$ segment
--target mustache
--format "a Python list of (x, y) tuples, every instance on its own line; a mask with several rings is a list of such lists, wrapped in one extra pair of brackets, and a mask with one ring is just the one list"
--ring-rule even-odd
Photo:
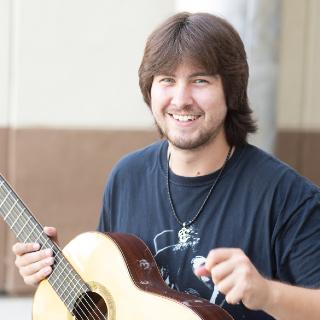
[(189, 114), (196, 115), (203, 115), (204, 113), (203, 111), (196, 107), (192, 106), (186, 106), (182, 108), (179, 108), (174, 106), (170, 106), (166, 111), (167, 113), (174, 114), (186, 114), (191, 115)]

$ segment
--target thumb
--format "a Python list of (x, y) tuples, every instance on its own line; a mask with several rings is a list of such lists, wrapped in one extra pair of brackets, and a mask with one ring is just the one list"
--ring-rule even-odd
[(210, 276), (211, 275), (210, 271), (208, 271), (205, 267), (205, 265), (203, 265), (199, 267), (194, 270), (195, 275), (198, 277), (206, 276)]
[(44, 233), (46, 233), (51, 239), (53, 241), (58, 244), (58, 237), (56, 228), (52, 227), (49, 227), (45, 226), (44, 229)]

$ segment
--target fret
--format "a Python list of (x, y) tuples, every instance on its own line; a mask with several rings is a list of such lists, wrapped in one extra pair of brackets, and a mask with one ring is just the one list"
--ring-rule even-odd
[[(65, 261), (63, 257), (59, 259), (61, 259), (55, 267), (55, 269), (56, 273), (52, 275), (52, 278), (55, 278), (53, 282), (51, 284), (53, 287), (59, 281), (57, 280), (61, 280), (61, 276), (63, 275), (64, 272), (64, 281), (70, 283), (76, 280), (76, 282), (74, 285), (74, 286), (78, 286), (79, 282), (82, 280), (70, 265), (67, 261)], [(60, 284), (57, 289), (58, 291), (60, 288), (61, 284)], [(65, 270), (68, 268), (69, 268), (67, 271)], [(80, 286), (82, 287), (82, 283)], [(70, 275), (71, 277), (71, 278), (69, 277)], [(63, 264), (65, 265), (60, 265)], [(58, 271), (58, 275), (57, 273)]]
[[(84, 284), (81, 284), (80, 287), (81, 290), (86, 291), (90, 290), (91, 289), (87, 286), (86, 286), (85, 282)], [(77, 281), (79, 284), (79, 279)]]
[[(67, 292), (69, 288), (72, 284), (72, 283), (65, 279), (68, 279), (69, 275), (72, 271), (70, 268), (67, 273), (66, 278), (65, 277), (64, 281), (61, 281), (57, 289), (55, 289), (59, 296), (63, 301), (69, 310), (69, 304), (67, 302), (68, 294), (67, 297), (64, 297), (65, 293)], [(59, 280), (61, 280), (60, 278)]]
[[(78, 286), (79, 282), (79, 278), (77, 279), (75, 279), (77, 275), (76, 273), (73, 273), (73, 275), (70, 282), (69, 283), (69, 287), (71, 286), (72, 282), (72, 281), (76, 280), (76, 282), (70, 290), (66, 290), (68, 289), (68, 286), (67, 286), (62, 294), (67, 291), (68, 293), (66, 299), (67, 301), (72, 293), (74, 295), (74, 299), (73, 300), (71, 296), (71, 300), (67, 305), (68, 309), (71, 307), (70, 304), (74, 304), (77, 300), (81, 293), (82, 293), (86, 292), (82, 290), (82, 287), (80, 287), (80, 290)], [(71, 310), (73, 309), (72, 307)]]
[(53, 272), (48, 278), (48, 282), (72, 314), (74, 306), (79, 296), (90, 289), (80, 276), (74, 269), (57, 246), (54, 243), (43, 231), (43, 227), (39, 224), (32, 214), (19, 198), (14, 191), (1, 175), (0, 178), (0, 217), (2, 217), (19, 240), (25, 243), (33, 239), (41, 245), (42, 249), (52, 248), (56, 260), (53, 266)]
[[(47, 237), (46, 236), (44, 243), (42, 245), (43, 248), (48, 248), (46, 246), (48, 242), (50, 239)], [(51, 249), (53, 248), (49, 245), (50, 249)], [(49, 244), (50, 242), (51, 242), (50, 240)]]
[[(66, 279), (67, 279), (69, 275), (72, 271), (71, 267), (67, 272), (67, 274), (65, 278)], [(61, 282), (56, 290), (59, 291), (60, 287), (64, 284), (62, 281)], [(59, 281), (60, 280), (62, 279), (58, 278), (60, 277), (62, 273), (61, 271), (58, 277), (57, 277)], [(67, 267), (68, 267), (67, 263), (63, 268), (63, 270)]]
[[(28, 218), (28, 223), (30, 228), (30, 224), (32, 224), (31, 226), (31, 230), (28, 231), (28, 233), (23, 241), (23, 243), (27, 243), (30, 238), (31, 241), (29, 242), (38, 242), (36, 241), (31, 240), (31, 236), (33, 236), (34, 235), (34, 231), (40, 226), (35, 222), (30, 221), (32, 218), (31, 214)], [(40, 233), (41, 235), (41, 231), (39, 231)]]
[[(7, 219), (9, 215), (13, 209), (17, 204), (19, 200), (17, 199), (13, 205), (7, 213), (3, 219), (5, 220), (3, 221), (7, 221)], [(19, 214), (18, 219), (20, 216)]]
[[(45, 234), (41, 231), (40, 231), (38, 235), (33, 242), (36, 242), (34, 243), (38, 242), (38, 241), (41, 237), (41, 236)], [(31, 234), (34, 230), (33, 230), (29, 233)], [(26, 237), (29, 238), (29, 237), (30, 236)]]
[[(81, 292), (82, 289), (83, 291), (82, 284), (80, 284), (80, 280), (79, 277), (76, 279), (74, 278), (76, 278), (76, 274), (74, 274), (74, 276), (73, 280), (77, 280), (76, 281), (75, 286), (75, 288), (78, 288), (78, 292)], [(78, 287), (79, 283), (80, 285), (80, 290)], [(87, 290), (87, 288), (84, 289)]]
[(5, 197), (0, 205), (0, 209), (2, 206), (5, 202), (11, 193), (11, 190), (9, 190), (9, 191)]
[[(64, 270), (68, 265), (66, 264), (61, 268), (63, 268), (58, 276), (55, 275), (57, 274), (52, 274), (52, 277), (55, 278), (53, 282), (50, 284), (53, 286), (55, 285), (57, 280), (59, 280), (60, 275), (61, 275)], [(64, 261), (62, 258), (57, 264), (56, 266), (55, 264), (55, 271), (58, 272), (58, 268), (59, 268), (61, 263), (64, 263)]]
[(18, 239), (21, 233), (22, 233), (24, 229), (31, 219), (31, 215), (30, 217), (29, 215), (26, 221), (23, 226), (19, 232), (16, 236)]
[[(66, 291), (67, 293), (67, 297), (66, 295), (65, 301), (71, 300), (69, 301), (71, 302), (67, 303), (68, 310), (71, 306), (72, 303), (72, 306), (77, 299), (78, 297), (78, 295), (80, 292), (76, 290), (74, 293), (74, 291), (76, 288), (74, 285), (72, 289), (71, 287), (71, 290), (68, 290), (68, 287), (66, 287), (62, 294), (63, 296)], [(71, 295), (72, 293), (73, 297)]]
[[(28, 233), (31, 235), (33, 235), (35, 230), (35, 228), (36, 230), (38, 226), (35, 222), (32, 226), (31, 231)], [(34, 242), (38, 242), (36, 241), (31, 241)], [(41, 236), (41, 232), (40, 230), (40, 234)], [(29, 235), (28, 238), (30, 238)]]
[[(61, 259), (58, 263), (54, 268), (54, 272), (52, 274), (49, 278), (49, 282), (50, 284), (69, 310), (72, 311), (71, 304), (73, 306), (77, 299), (80, 294), (85, 292), (89, 289), (85, 284), (81, 278), (75, 271), (65, 258), (58, 255), (56, 256)], [(74, 294), (74, 298), (70, 297)]]
[[(77, 293), (73, 295), (74, 298), (72, 300), (72, 296), (70, 302), (67, 305), (68, 309), (70, 309), (72, 310), (73, 308), (74, 303), (78, 300), (78, 298), (82, 292), (78, 290), (79, 291), (74, 292)], [(75, 288), (74, 286), (74, 289), (70, 290), (68, 294), (67, 299), (68, 299), (70, 295), (73, 291)], [(72, 304), (72, 308), (71, 308), (71, 304)]]
[[(21, 216), (22, 212), (20, 212), (13, 224), (10, 226), (10, 229), (13, 229), (15, 224), (17, 223)], [(8, 212), (7, 217), (9, 214)], [(6, 222), (6, 219), (5, 220)]]
[[(78, 278), (76, 279), (75, 287), (77, 289), (77, 292), (76, 293), (77, 293), (77, 297), (79, 297), (82, 294), (88, 291), (88, 290), (90, 290), (85, 284), (80, 284), (80, 282), (82, 279), (78, 277)], [(80, 284), (80, 288), (78, 286)], [(77, 274), (75, 274), (75, 277)], [(83, 286), (86, 288), (83, 288)]]

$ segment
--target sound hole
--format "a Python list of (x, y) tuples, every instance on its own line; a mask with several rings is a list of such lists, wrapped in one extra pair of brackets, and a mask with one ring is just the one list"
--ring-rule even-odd
[(108, 309), (106, 304), (103, 298), (98, 294), (94, 292), (89, 291), (82, 295), (76, 302), (75, 307), (73, 311), (73, 315), (74, 315), (76, 320), (81, 320), (85, 319), (88, 320), (102, 320), (108, 318)]

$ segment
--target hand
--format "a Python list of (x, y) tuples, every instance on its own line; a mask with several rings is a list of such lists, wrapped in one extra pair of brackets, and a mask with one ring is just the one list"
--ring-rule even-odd
[[(49, 276), (52, 271), (52, 266), (54, 262), (53, 253), (51, 249), (39, 250), (41, 246), (37, 243), (17, 243), (13, 245), (12, 250), (16, 257), (15, 264), (19, 270), (20, 275), (23, 277), (24, 282), (28, 285), (35, 285), (39, 284), (42, 280)], [(53, 241), (57, 242), (57, 232), (55, 228), (51, 227), (44, 227), (44, 231)]]
[(207, 258), (205, 265), (195, 270), (196, 276), (211, 276), (212, 280), (217, 287), (218, 290), (226, 296), (226, 301), (231, 304), (236, 304), (241, 302), (248, 308), (253, 310), (264, 309), (264, 307), (267, 303), (270, 295), (270, 288), (269, 283), (270, 281), (261, 276), (249, 259), (241, 249), (225, 248), (221, 248), (217, 249), (211, 250)]

